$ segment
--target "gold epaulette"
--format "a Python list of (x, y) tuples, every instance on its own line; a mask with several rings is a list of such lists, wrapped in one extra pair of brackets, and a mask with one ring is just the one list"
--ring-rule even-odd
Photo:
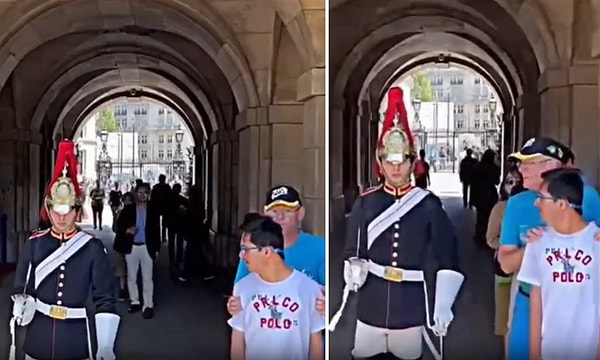
[(40, 237), (46, 234), (51, 230), (49, 229), (40, 229), (42, 230), (37, 230), (32, 233), (29, 238), (31, 241), (31, 239), (35, 239)]
[(381, 184), (373, 187), (371, 187), (363, 191), (360, 196), (364, 196), (372, 193), (382, 188), (383, 185)]

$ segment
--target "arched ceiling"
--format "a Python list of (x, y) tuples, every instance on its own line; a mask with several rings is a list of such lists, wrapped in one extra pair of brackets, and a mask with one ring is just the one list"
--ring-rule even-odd
[[(377, 79), (380, 93), (398, 68), (410, 69), (410, 62), (419, 62), (442, 53), (451, 53), (464, 60), (473, 68), (492, 79), (504, 101), (513, 101), (523, 93), (537, 93), (537, 81), (541, 68), (556, 60), (556, 51), (546, 36), (539, 34), (547, 30), (543, 25), (543, 18), (530, 19), (526, 30), (534, 29), (536, 33), (527, 33), (521, 26), (523, 20), (515, 15), (515, 6), (509, 7), (500, 0), (447, 0), (443, 1), (419, 0), (409, 2), (377, 0), (342, 0), (331, 2), (330, 23), (330, 71), (333, 101), (356, 104), (367, 88), (371, 90), (372, 82)], [(529, 39), (537, 39), (533, 47)]]
[(207, 133), (223, 128), (232, 128), (236, 114), (245, 108), (258, 105), (257, 87), (253, 79), (247, 57), (231, 28), (209, 2), (189, 0), (134, 0), (119, 2), (104, 0), (42, 0), (18, 0), (0, 19), (0, 90), (6, 85), (12, 85), (17, 99), (26, 99), (30, 103), (17, 111), (22, 119), (33, 119), (29, 125), (32, 130), (61, 127), (76, 123), (85, 110), (100, 103), (101, 99), (135, 87), (157, 93), (185, 113), (192, 131), (201, 138), (206, 138)]

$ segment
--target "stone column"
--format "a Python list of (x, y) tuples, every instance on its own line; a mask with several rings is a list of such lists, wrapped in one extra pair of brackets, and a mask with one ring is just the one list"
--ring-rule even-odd
[(302, 188), (307, 210), (304, 225), (306, 229), (320, 236), (325, 236), (325, 193), (327, 169), (325, 167), (325, 159), (328, 155), (325, 150), (325, 137), (326, 131), (325, 110), (325, 68), (312, 68), (299, 77), (297, 94), (298, 100), (304, 102), (304, 153), (303, 184)]
[[(329, 150), (327, 155), (329, 158), (329, 200), (330, 204), (329, 209), (329, 238), (333, 240), (337, 243), (341, 243), (337, 239), (344, 235), (345, 213), (345, 203), (343, 191), (343, 139), (344, 127), (350, 125), (344, 124), (343, 117), (343, 103), (340, 99), (340, 102), (331, 102), (328, 110), (330, 114), (329, 123), (329, 131), (330, 135)], [(330, 249), (332, 249), (333, 242), (330, 242)]]
[(596, 186), (600, 177), (600, 168), (597, 160), (600, 153), (599, 139), (600, 135), (599, 114), (599, 100), (598, 83), (600, 79), (597, 64), (550, 69), (540, 76), (539, 85), (541, 100), (541, 135), (553, 137), (571, 147), (576, 157), (576, 165), (584, 171), (587, 177)]

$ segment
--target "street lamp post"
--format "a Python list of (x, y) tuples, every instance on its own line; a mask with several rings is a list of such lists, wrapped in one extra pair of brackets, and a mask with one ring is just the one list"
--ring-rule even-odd
[(100, 131), (101, 149), (97, 163), (97, 177), (102, 184), (106, 186), (112, 172), (112, 165), (110, 157), (108, 154), (107, 148), (108, 132), (105, 130)]
[(189, 196), (189, 190), (191, 189), (193, 178), (193, 168), (194, 152), (194, 148), (195, 147), (191, 146), (187, 148), (188, 166), (187, 170), (186, 187), (186, 191)]
[(414, 97), (412, 101), (412, 105), (415, 113), (414, 120), (417, 130), (419, 141), (419, 147), (422, 149), (426, 148), (425, 147), (424, 130), (421, 123), (420, 118), (420, 111), (422, 102), (421, 101), (418, 97)]
[(179, 127), (175, 134), (176, 145), (176, 149), (175, 158), (173, 162), (174, 172), (181, 182), (182, 178), (183, 180), (183, 175), (185, 171), (185, 160), (183, 157), (182, 148), (181, 146), (183, 138), (184, 132)]
[(493, 96), (489, 101), (489, 108), (491, 116), (492, 126), (493, 131), (496, 133), (495, 139), (496, 151), (500, 152), (501, 140), (501, 130), (502, 126), (501, 115), (496, 115), (497, 109), (497, 101)]

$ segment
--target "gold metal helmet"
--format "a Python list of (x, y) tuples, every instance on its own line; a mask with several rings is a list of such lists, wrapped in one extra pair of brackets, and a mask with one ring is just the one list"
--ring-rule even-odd
[(387, 109), (385, 114), (383, 126), (376, 150), (377, 163), (376, 174), (379, 177), (385, 176), (381, 168), (381, 161), (396, 163), (402, 163), (408, 159), (413, 159), (416, 155), (414, 140), (412, 133), (409, 126), (407, 112), (403, 100), (403, 91), (398, 87), (389, 89)]
[(64, 216), (74, 209), (82, 206), (83, 200), (83, 196), (77, 178), (77, 162), (75, 152), (75, 146), (73, 142), (69, 140), (64, 140), (59, 145), (57, 157), (52, 179), (48, 186), (44, 200), (44, 204), (41, 215), (43, 220), (51, 220), (48, 215), (48, 209)]

